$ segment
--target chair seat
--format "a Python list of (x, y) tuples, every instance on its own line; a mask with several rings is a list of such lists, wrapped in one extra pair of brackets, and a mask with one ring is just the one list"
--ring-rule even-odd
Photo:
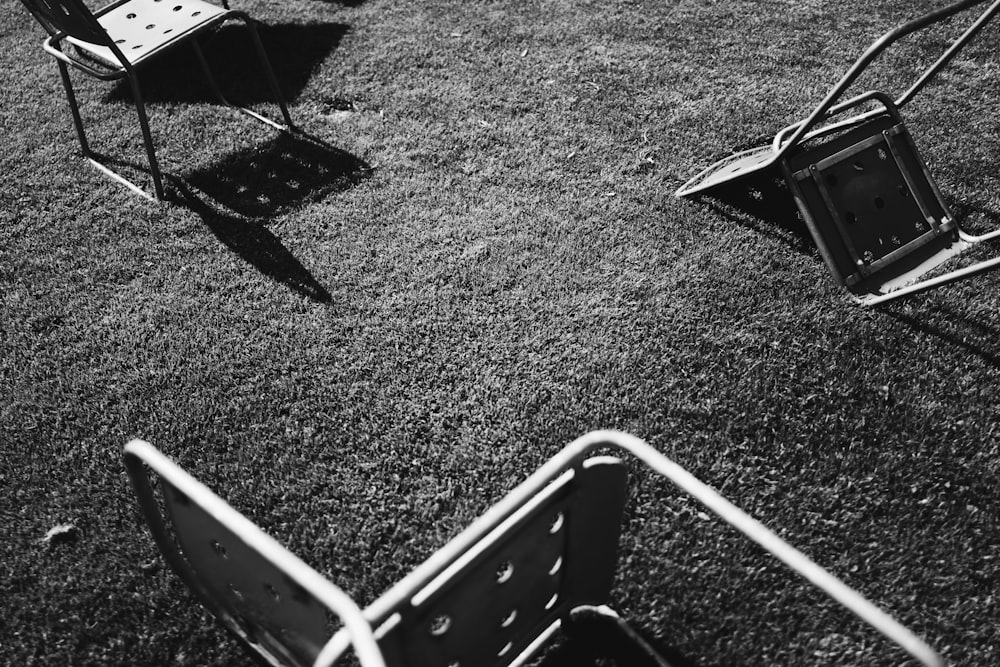
[[(182, 37), (214, 21), (229, 10), (202, 0), (131, 0), (98, 17), (98, 21), (118, 47), (129, 63), (134, 65), (169, 46)], [(110, 65), (120, 67), (120, 63), (110, 48), (66, 36), (67, 41)]]

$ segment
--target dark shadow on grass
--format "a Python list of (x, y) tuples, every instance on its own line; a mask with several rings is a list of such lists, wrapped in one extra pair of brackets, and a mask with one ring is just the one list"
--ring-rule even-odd
[(216, 237), (221, 242), (235, 254), (253, 266), (264, 275), (319, 303), (329, 303), (333, 300), (330, 294), (263, 223), (225, 214), (215, 210), (189, 190), (184, 182), (170, 177), (171, 197), (197, 214)]
[(347, 190), (371, 175), (371, 167), (361, 159), (302, 132), (282, 132), (265, 146), (248, 148), (230, 155), (208, 166), (185, 175), (184, 180), (205, 197), (241, 216), (265, 220), (307, 203), (321, 200), (331, 194)]
[(734, 182), (722, 185), (705, 194), (694, 197), (693, 200), (706, 205), (717, 214), (734, 223), (783, 242), (793, 249), (804, 254), (812, 254), (815, 245), (799, 213), (794, 200), (779, 169), (775, 166)]
[[(259, 25), (260, 35), (282, 92), (288, 101), (294, 101), (305, 88), (313, 73), (337, 47), (349, 29), (347, 25), (338, 23)], [(202, 46), (214, 76), (222, 90), (233, 103), (242, 105), (263, 103), (268, 104), (274, 101), (247, 30), (240, 23), (230, 23), (202, 39)], [(147, 102), (198, 103), (220, 103), (206, 82), (192, 48), (178, 48), (151, 61), (139, 72), (143, 96)], [(127, 82), (118, 82), (106, 96), (106, 101), (131, 101), (131, 93)]]
[(673, 647), (666, 646), (631, 627), (624, 629), (617, 623), (598, 614), (587, 613), (584, 617), (577, 617), (570, 623), (564, 624), (565, 640), (544, 655), (537, 667), (580, 667), (584, 665), (607, 664), (608, 660), (616, 667), (661, 667), (662, 663), (649, 654), (641, 644), (645, 643), (672, 667), (694, 667), (695, 663)]
[(922, 333), (936, 337), (945, 342), (964, 349), (980, 358), (994, 368), (1000, 368), (1000, 349), (998, 349), (998, 331), (994, 328), (979, 322), (974, 321), (950, 308), (939, 307), (935, 309), (943, 314), (948, 324), (947, 329), (943, 326), (930, 323), (900, 312), (886, 312), (890, 316)]
[(218, 162), (186, 175), (183, 180), (171, 176), (172, 198), (198, 214), (213, 233), (226, 247), (271, 278), (318, 302), (329, 303), (332, 297), (265, 226), (274, 216), (349, 188), (371, 175), (371, 168), (362, 160), (302, 132), (283, 132), (263, 147), (252, 147), (227, 156)]
[[(1000, 329), (992, 323), (975, 319), (957, 308), (938, 304), (933, 307), (934, 319), (930, 322), (926, 315), (919, 319), (903, 312), (907, 306), (899, 304), (888, 304), (883, 308), (886, 314), (922, 333), (936, 337), (947, 343), (966, 350), (995, 368), (1000, 368)], [(956, 201), (946, 197), (949, 208), (962, 224), (967, 225), (970, 218), (977, 217), (987, 229), (975, 230), (979, 233), (1000, 228), (1000, 215), (988, 204)], [(994, 271), (965, 279), (972, 281), (997, 280), (998, 272)], [(997, 253), (997, 244), (987, 246)], [(949, 290), (947, 286), (939, 289)]]

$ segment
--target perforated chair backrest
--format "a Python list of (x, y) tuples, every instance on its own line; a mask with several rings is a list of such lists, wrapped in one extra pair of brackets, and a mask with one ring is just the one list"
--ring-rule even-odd
[(107, 46), (112, 42), (93, 14), (81, 0), (20, 0), (51, 36), (61, 32), (82, 41)]
[[(354, 636), (355, 646), (363, 664), (382, 665), (371, 631), (355, 604), (345, 594), (149, 445), (135, 440), (126, 446), (126, 465), (153, 536), (170, 565), (218, 619), (267, 662), (274, 665), (311, 666), (333, 632), (338, 616)], [(149, 478), (147, 467), (156, 473), (155, 485)]]
[[(411, 667), (488, 666), (503, 667), (531, 654), (558, 626), (558, 622), (577, 606), (607, 604), (617, 563), (617, 548), (626, 493), (627, 472), (620, 460), (601, 456), (576, 460), (547, 484), (532, 477), (432, 558), (365, 610), (369, 620), (381, 621), (379, 643), (388, 664)], [(477, 536), (470, 544), (462, 536)]]

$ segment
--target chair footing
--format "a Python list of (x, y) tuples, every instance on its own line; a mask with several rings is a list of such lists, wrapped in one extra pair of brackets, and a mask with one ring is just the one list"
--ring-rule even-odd
[(591, 652), (615, 659), (616, 664), (635, 665), (645, 667), (681, 667), (679, 663), (668, 659), (650, 644), (611, 608), (605, 605), (598, 606), (579, 606), (570, 611), (569, 617), (562, 621), (562, 628), (571, 641), (580, 641)]
[(126, 187), (134, 193), (151, 201), (158, 201), (164, 198), (162, 194), (156, 195), (151, 194), (141, 187), (91, 156), (86, 156), (87, 161), (95, 168), (113, 180)]

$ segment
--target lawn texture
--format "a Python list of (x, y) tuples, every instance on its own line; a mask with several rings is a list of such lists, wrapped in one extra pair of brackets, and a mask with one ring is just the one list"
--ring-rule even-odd
[[(0, 174), (0, 656), (15, 665), (244, 664), (246, 657), (164, 567), (139, 517), (122, 464), (121, 447), (132, 436), (148, 439), (364, 604), (374, 598), (571, 439), (594, 428), (618, 428), (640, 436), (711, 484), (924, 637), (955, 665), (1000, 664), (1000, 504), (997, 499), (1000, 372), (1000, 288), (994, 274), (872, 310), (859, 309), (832, 281), (811, 240), (779, 197), (753, 210), (722, 200), (681, 201), (672, 193), (700, 168), (736, 149), (754, 146), (807, 113), (861, 51), (885, 30), (936, 6), (939, 2), (684, 1), (234, 1), (269, 26), (261, 31), (303, 136), (284, 136), (214, 103), (184, 54), (171, 55), (145, 73), (151, 122), (172, 202), (147, 202), (105, 178), (82, 159), (55, 64), (41, 52), (42, 32), (18, 2), (6, 0), (0, 19)], [(681, 495), (635, 469), (614, 601), (644, 634), (703, 665), (905, 665), (903, 656)], [(983, 224), (998, 219), (998, 26), (989, 27), (904, 114), (952, 207)], [(142, 143), (126, 88), (73, 77), (95, 150), (142, 165)], [(240, 30), (227, 27), (205, 46), (231, 96), (275, 114)], [(858, 86), (896, 92), (958, 32), (961, 22), (895, 48)]]

